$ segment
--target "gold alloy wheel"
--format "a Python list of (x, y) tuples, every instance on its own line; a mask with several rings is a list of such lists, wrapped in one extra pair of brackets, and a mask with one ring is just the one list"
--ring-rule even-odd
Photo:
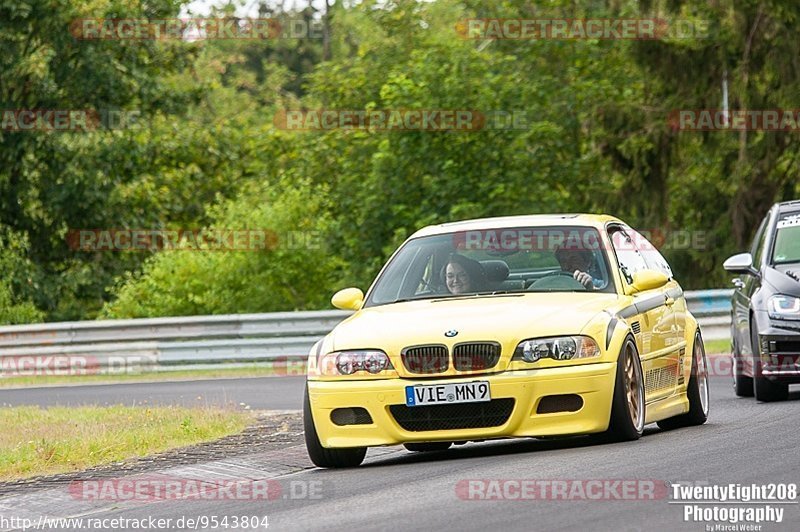
[(625, 357), (625, 386), (629, 415), (634, 426), (639, 431), (643, 424), (642, 414), (643, 412), (642, 407), (643, 399), (641, 374), (634, 358), (638, 356), (630, 343), (626, 348)]

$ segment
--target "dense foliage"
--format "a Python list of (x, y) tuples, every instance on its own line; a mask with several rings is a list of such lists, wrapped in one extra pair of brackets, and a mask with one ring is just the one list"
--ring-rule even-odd
[[(474, 217), (547, 212), (607, 212), (665, 238), (664, 249), (685, 288), (726, 286), (728, 277), (719, 265), (727, 255), (744, 248), (771, 202), (800, 196), (798, 132), (692, 132), (676, 130), (668, 119), (672, 110), (722, 108), (724, 79), (731, 109), (795, 109), (800, 75), (797, 30), (800, 5), (792, 0), (546, 1), (335, 2), (323, 13), (261, 6), (261, 16), (320, 23), (327, 30), (310, 38), (263, 40), (76, 40), (68, 25), (78, 18), (166, 18), (180, 14), (179, 0), (116, 1), (0, 0), (0, 109), (126, 109), (140, 113), (135, 127), (90, 132), (0, 132), (0, 322), (241, 312), (326, 308), (331, 292), (348, 285), (366, 287), (394, 247), (421, 225)], [(460, 38), (458, 22), (471, 18), (660, 18), (708, 22), (708, 37), (649, 40), (492, 40)], [(476, 131), (286, 131), (272, 123), (280, 109), (472, 109), (525, 115), (522, 127)], [(82, 228), (199, 228), (268, 229), (278, 235), (277, 245), (261, 252), (85, 252), (68, 247), (68, 231)], [(314, 246), (289, 245), (289, 234), (314, 234)]]

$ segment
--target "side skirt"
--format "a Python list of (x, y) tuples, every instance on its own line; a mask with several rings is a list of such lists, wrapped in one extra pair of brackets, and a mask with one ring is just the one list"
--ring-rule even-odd
[(680, 394), (676, 394), (653, 402), (646, 405), (646, 413), (645, 424), (653, 423), (661, 420), (685, 413), (689, 411), (689, 402), (684, 389)]

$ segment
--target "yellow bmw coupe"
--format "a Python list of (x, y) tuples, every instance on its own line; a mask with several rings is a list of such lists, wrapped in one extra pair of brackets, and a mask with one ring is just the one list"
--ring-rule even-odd
[(469, 441), (514, 437), (543, 437), (603, 433), (617, 441), (638, 439), (649, 422), (666, 429), (705, 423), (709, 406), (707, 363), (698, 323), (688, 310), (682, 290), (665, 259), (645, 237), (616, 218), (603, 215), (573, 214), (521, 216), (464, 221), (427, 227), (416, 232), (394, 253), (366, 294), (356, 288), (343, 289), (332, 297), (334, 307), (356, 311), (311, 348), (303, 416), (307, 449), (313, 463), (321, 467), (355, 467), (363, 461), (368, 447), (402, 444), (412, 452), (440, 450)]

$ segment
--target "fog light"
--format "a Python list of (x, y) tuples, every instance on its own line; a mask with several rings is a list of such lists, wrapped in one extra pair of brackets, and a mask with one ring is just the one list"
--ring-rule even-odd
[(372, 424), (373, 421), (368, 411), (361, 407), (353, 407), (351, 408), (340, 408), (334, 409), (331, 413), (331, 421), (338, 426), (359, 425)]

